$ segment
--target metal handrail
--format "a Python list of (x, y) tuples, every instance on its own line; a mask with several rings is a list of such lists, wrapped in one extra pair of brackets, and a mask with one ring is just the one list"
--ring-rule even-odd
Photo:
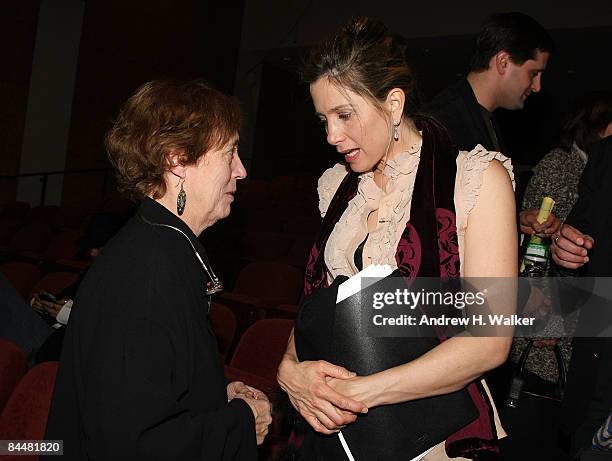
[[(22, 177), (35, 177), (40, 176), (40, 180), (42, 183), (40, 199), (40, 206), (44, 206), (48, 180), (48, 176), (57, 175), (96, 173), (102, 172), (106, 173), (112, 170), (111, 168), (89, 168), (91, 169), (68, 170), (48, 171), (44, 172), (26, 173), (22, 173), (14, 175), (0, 175), (0, 180), (14, 179), (18, 179)], [(104, 187), (106, 187), (106, 174), (104, 176)]]
[(24, 173), (13, 175), (0, 175), (0, 179), (15, 179), (21, 177), (44, 176), (63, 174), (87, 173), (92, 172), (112, 171), (112, 168), (98, 168), (94, 169), (90, 169), (68, 170), (48, 171), (42, 172), (28, 173)]

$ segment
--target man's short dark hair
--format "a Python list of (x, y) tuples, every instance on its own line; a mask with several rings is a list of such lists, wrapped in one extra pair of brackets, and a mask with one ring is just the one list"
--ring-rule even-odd
[(554, 52), (554, 44), (549, 34), (539, 23), (529, 16), (519, 12), (512, 12), (492, 15), (485, 23), (476, 37), (474, 49), (470, 64), (470, 71), (482, 71), (488, 69), (490, 59), (500, 51), (504, 50), (509, 53), (513, 63), (520, 65), (530, 59), (534, 59), (538, 50), (542, 52)]

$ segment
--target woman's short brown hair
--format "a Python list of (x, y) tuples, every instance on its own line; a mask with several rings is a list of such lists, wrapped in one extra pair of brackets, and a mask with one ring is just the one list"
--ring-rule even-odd
[(107, 134), (105, 139), (108, 156), (116, 171), (119, 190), (138, 200), (150, 195), (158, 199), (166, 193), (164, 174), (168, 167), (167, 155), (174, 150), (181, 151), (183, 165), (194, 164), (204, 153), (227, 144), (239, 132), (241, 121), (241, 112), (237, 101), (232, 97), (223, 94), (202, 81), (155, 80), (144, 84), (124, 103), (114, 124)]

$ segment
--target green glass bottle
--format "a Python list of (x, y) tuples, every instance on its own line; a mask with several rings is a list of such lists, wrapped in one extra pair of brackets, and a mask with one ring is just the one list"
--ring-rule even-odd
[[(520, 266), (519, 275), (526, 277), (537, 277), (546, 276), (548, 272), (550, 249), (549, 251), (550, 238), (543, 238), (536, 235), (532, 235), (527, 244)], [(545, 222), (551, 212), (555, 202), (551, 197), (544, 197), (541, 204), (537, 218), (536, 218), (539, 223)]]

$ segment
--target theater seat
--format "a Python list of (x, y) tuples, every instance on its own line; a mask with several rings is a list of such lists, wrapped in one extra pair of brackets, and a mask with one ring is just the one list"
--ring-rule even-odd
[(48, 206), (38, 206), (31, 209), (28, 216), (28, 220), (30, 224), (41, 224), (50, 226), (53, 229), (59, 229), (61, 221), (62, 221), (61, 210), (59, 206)]
[[(47, 421), (50, 408), (53, 390), (59, 362), (45, 362), (31, 369), (20, 381), (12, 394), (0, 416), (0, 433), (3, 440), (43, 440)], [(22, 461), (38, 459), (38, 456), (19, 456), (11, 457), (7, 456), (1, 459), (6, 460)]]
[(52, 234), (51, 228), (47, 225), (42, 223), (35, 223), (22, 228), (13, 236), (9, 244), (9, 248), (12, 252), (36, 259), (40, 256), (41, 251), (46, 248)]
[(13, 217), (9, 217), (7, 218), (0, 218), (0, 246), (4, 250), (8, 244), (23, 225), (22, 221), (20, 219)]
[(303, 272), (293, 266), (281, 263), (273, 262), (258, 262), (246, 265), (242, 270), (239, 275), (232, 293), (253, 297), (258, 300), (259, 306), (263, 308), (276, 306), (280, 304), (297, 304), (302, 291), (303, 281)]
[(288, 433), (286, 433), (282, 408), (288, 404), (282, 403), (280, 398), (281, 392), (276, 380), (277, 369), (285, 351), (294, 322), (286, 319), (264, 319), (255, 323), (244, 332), (237, 346), (229, 366), (225, 366), (225, 376), (230, 381), (241, 381), (266, 393), (273, 405), (274, 414), (273, 423), (270, 427), (270, 432), (260, 450), (261, 459), (269, 459), (271, 454), (286, 443)]
[(298, 216), (291, 219), (286, 223), (283, 230), (285, 234), (290, 235), (308, 237), (311, 242), (314, 242), (319, 232), (322, 220), (318, 214), (313, 213), (311, 214)]
[(72, 272), (54, 272), (46, 275), (42, 278), (39, 281), (33, 288), (32, 293), (37, 293), (41, 291), (45, 291), (52, 294), (57, 294), (69, 286), (75, 283), (79, 276), (80, 275)]
[(25, 220), (30, 211), (30, 204), (25, 202), (12, 202), (5, 205), (0, 213), (0, 218), (17, 218), (21, 220)]
[(210, 316), (211, 325), (217, 339), (220, 354), (224, 363), (225, 363), (226, 359), (235, 335), (237, 323), (234, 313), (227, 307), (221, 304), (213, 302), (211, 307)]
[(10, 341), (4, 339), (0, 339), (0, 414), (19, 381), (23, 376), (26, 370), (26, 358), (24, 353), (17, 345)]
[(298, 307), (293, 304), (281, 304), (281, 305), (265, 310), (265, 318), (272, 319), (270, 318), (295, 319), (297, 316)]
[(249, 262), (270, 261), (274, 261), (287, 256), (293, 242), (293, 238), (277, 232), (269, 232), (258, 230), (245, 231), (245, 232), (240, 238), (239, 243), (239, 247), (244, 260)]
[(290, 334), (294, 324), (293, 320), (283, 319), (264, 319), (256, 322), (247, 329), (241, 337), (230, 362), (230, 366), (226, 368), (226, 377), (241, 380), (247, 384), (255, 386), (266, 386), (263, 390), (269, 392), (276, 387), (276, 376), (278, 367), (285, 351)]
[(57, 234), (53, 237), (42, 256), (43, 260), (49, 262), (56, 262), (63, 259), (74, 260), (77, 258), (77, 241), (83, 236), (83, 232), (75, 230), (68, 229)]
[(11, 262), (0, 265), (0, 270), (5, 276), (8, 281), (23, 298), (28, 301), (33, 288), (40, 279), (41, 275), (40, 271), (37, 266), (29, 263), (21, 262)]
[(252, 324), (256, 321), (266, 317), (266, 310), (282, 304), (297, 304), (302, 291), (303, 281), (303, 272), (295, 267), (290, 265), (274, 262), (260, 262), (247, 264), (241, 271), (232, 292), (221, 292), (216, 295), (217, 299), (233, 311), (237, 319), (237, 332), (239, 336)]

